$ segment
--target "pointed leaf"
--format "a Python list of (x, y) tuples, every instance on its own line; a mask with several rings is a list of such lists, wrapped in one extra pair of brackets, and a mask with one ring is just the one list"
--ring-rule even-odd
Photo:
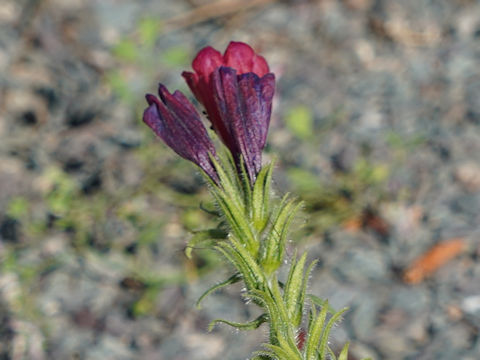
[(297, 312), (296, 316), (301, 319), (303, 315), (303, 305), (305, 304), (305, 300), (308, 283), (309, 277), (318, 261), (319, 260), (315, 260), (310, 263), (310, 264), (305, 272), (303, 284), (302, 288), (298, 301), (299, 304), (303, 304), (302, 307), (297, 308)]
[(328, 310), (329, 313), (334, 314), (337, 312), (334, 308), (329, 305), (327, 300), (322, 299), (312, 294), (308, 294), (308, 298), (312, 301), (312, 303), (320, 307), (322, 307), (327, 306)]
[(241, 190), (235, 180), (229, 175), (229, 171), (224, 169), (229, 167), (228, 160), (217, 160), (215, 157), (211, 156), (211, 161), (214, 166), (219, 179), (219, 183), (222, 188), (213, 188), (218, 191), (223, 190), (235, 204), (235, 205), (243, 210), (244, 207)]
[(273, 163), (263, 167), (257, 176), (256, 181), (254, 185), (252, 199), (252, 208), (253, 212), (252, 219), (253, 217), (254, 226), (257, 231), (262, 231), (265, 227), (267, 223), (269, 215), (268, 211), (269, 207), (269, 203), (270, 187), (272, 171), (273, 167)]
[(269, 344), (265, 344), (264, 346), (269, 349), (271, 350), (275, 357), (273, 358), (280, 360), (301, 360), (301, 354), (300, 356), (289, 348), (285, 348), (275, 345)]
[[(297, 348), (296, 343), (296, 337), (295, 333), (296, 327), (291, 321), (289, 317), (287, 308), (283, 299), (280, 287), (277, 280), (276, 275), (273, 275), (271, 286), (271, 297), (276, 308), (276, 312), (278, 313), (279, 319), (278, 332), (279, 330), (279, 338), (284, 338), (288, 343), (288, 345), (294, 348)], [(268, 288), (265, 293), (267, 294), (269, 293)]]
[(270, 342), (277, 345), (279, 336), (282, 331), (283, 322), (279, 313), (279, 311), (272, 297), (270, 292), (263, 291), (259, 290), (252, 290), (249, 295), (251, 299), (264, 308), (267, 312), (269, 317), (270, 335)]
[[(326, 318), (327, 314), (327, 307), (325, 306), (318, 315), (313, 317), (313, 322), (310, 327), (309, 330), (305, 348), (305, 360), (317, 360), (316, 358), (317, 348), (321, 338), (322, 332)], [(314, 309), (314, 307), (311, 308)]]
[(233, 264), (243, 277), (243, 278), (248, 290), (258, 289), (262, 289), (263, 285), (266, 281), (263, 273), (258, 265), (247, 250), (238, 242), (232, 238), (229, 243), (222, 243), (216, 248), (223, 253), (232, 264)]
[[(333, 351), (330, 347), (330, 346), (327, 345), (327, 350), (329, 357), (329, 359), (327, 360), (338, 360), (335, 353)], [(322, 359), (321, 355), (319, 351), (317, 351), (317, 355), (320, 360)]]
[(257, 285), (257, 281), (254, 274), (250, 270), (243, 260), (235, 251), (230, 244), (222, 244), (214, 248), (219, 251), (235, 268), (242, 276), (244, 282), (245, 282), (247, 289), (254, 289)]
[(253, 354), (253, 358), (250, 360), (273, 360), (278, 359), (272, 352), (266, 351), (255, 351)]
[[(239, 194), (243, 194), (244, 190), (244, 178), (242, 178), (244, 175), (248, 177), (245, 169), (245, 174), (242, 174), (241, 165), (239, 170), (237, 164), (231, 152), (224, 147), (225, 151), (220, 152), (220, 157), (222, 165), (223, 165), (227, 175), (229, 176), (230, 180), (239, 190)], [(249, 210), (248, 209), (245, 202), (245, 210)]]
[[(318, 348), (318, 350), (321, 354), (321, 358), (323, 359), (326, 353), (328, 340), (332, 326), (337, 322), (344, 312), (348, 310), (348, 308), (344, 308), (333, 315), (326, 325), (321, 338), (320, 344)], [(325, 309), (327, 308), (326, 306)]]
[(231, 228), (234, 235), (247, 246), (249, 250), (252, 254), (256, 254), (260, 245), (253, 232), (250, 225), (244, 215), (242, 210), (241, 210), (232, 202), (230, 200), (226, 194), (221, 191), (212, 191), (213, 194), (218, 204), (222, 210)]
[(302, 291), (302, 285), (304, 281), (303, 271), (304, 269), (307, 254), (305, 252), (297, 263), (294, 257), (289, 273), (286, 284), (285, 282), (284, 297), (285, 301), (289, 318), (293, 321), (294, 326), (297, 327), (300, 325), (302, 313), (303, 313), (303, 302), (299, 301)]
[(215, 240), (222, 239), (226, 239), (227, 235), (224, 230), (218, 229), (212, 229), (195, 232), (191, 239), (189, 240), (185, 249), (185, 254), (189, 260), (190, 258), (191, 260), (193, 248), (202, 243), (211, 243)]
[(216, 319), (212, 321), (209, 325), (208, 329), (209, 333), (217, 323), (223, 323), (236, 328), (240, 330), (252, 330), (256, 329), (262, 324), (268, 320), (267, 315), (263, 314), (251, 322), (243, 323), (234, 322), (222, 319)]
[(338, 357), (338, 360), (348, 360), (348, 355), (349, 343), (347, 342), (343, 348), (341, 352)]
[[(265, 277), (263, 272), (256, 261), (250, 253), (239, 242), (232, 238), (230, 242), (232, 246), (237, 252), (240, 258), (241, 257), (248, 267), (251, 272), (254, 276), (256, 280), (259, 285), (266, 283)], [(259, 288), (258, 286), (255, 288)]]
[(251, 185), (246, 168), (245, 167), (245, 163), (243, 159), (243, 157), (241, 157), (240, 161), (239, 159), (240, 165), (240, 174), (237, 176), (240, 177), (241, 183), (243, 190), (244, 194), (245, 208), (250, 218), (253, 215), (251, 214), (252, 210), (252, 189)]
[(241, 277), (239, 273), (236, 273), (226, 280), (215, 285), (210, 288), (202, 294), (199, 298), (196, 303), (196, 307), (199, 309), (201, 308), (200, 304), (205, 297), (217, 290), (224, 287), (235, 283), (241, 280)]
[(283, 260), (285, 249), (285, 245), (290, 224), (295, 214), (301, 205), (301, 203), (295, 204), (294, 200), (287, 201), (288, 194), (284, 196), (278, 208), (277, 212), (275, 216), (268, 236), (265, 240), (265, 248), (262, 263), (267, 273), (270, 274), (280, 266)]

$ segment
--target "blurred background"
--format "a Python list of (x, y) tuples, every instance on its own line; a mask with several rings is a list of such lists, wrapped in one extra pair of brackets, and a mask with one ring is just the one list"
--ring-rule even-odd
[(241, 333), (220, 325), (207, 334), (207, 323), (220, 316), (235, 321), (251, 320), (258, 310), (240, 300), (236, 286), (208, 297), (202, 310), (194, 309), (194, 302), (205, 289), (230, 274), (222, 259), (210, 250), (198, 249), (190, 262), (183, 251), (193, 231), (215, 226), (217, 221), (199, 207), (212, 203), (198, 170), (167, 148), (141, 123), (145, 92), (155, 92), (158, 82), (191, 95), (181, 76), (199, 49), (209, 44), (223, 51), (230, 40), (248, 42), (269, 61), (278, 83), (265, 161), (278, 157), (274, 179), (277, 194), (291, 192), (306, 202), (291, 238), (291, 248), (298, 247), (320, 261), (311, 278), (310, 292), (329, 300), (334, 308), (351, 308), (330, 338), (334, 349), (351, 340), (351, 360), (369, 356), (373, 359), (480, 359), (480, 2), (472, 0), (140, 0), (0, 0), (0, 359), (153, 359), (157, 360), (244, 359), (266, 339), (266, 329)]

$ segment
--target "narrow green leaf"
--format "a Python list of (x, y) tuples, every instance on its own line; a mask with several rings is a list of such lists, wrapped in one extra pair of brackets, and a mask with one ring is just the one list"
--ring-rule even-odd
[(266, 281), (263, 273), (258, 265), (246, 249), (238, 242), (232, 238), (229, 243), (222, 243), (216, 247), (235, 267), (243, 277), (243, 279), (248, 290), (261, 289)]
[(231, 171), (226, 170), (225, 165), (230, 166), (228, 160), (222, 160), (218, 161), (215, 157), (211, 156), (210, 158), (214, 166), (219, 177), (219, 181), (221, 185), (221, 189), (216, 187), (217, 192), (223, 190), (224, 194), (228, 194), (228, 197), (240, 208), (244, 211), (244, 207), (242, 190), (235, 178), (231, 176)]
[(270, 291), (252, 290), (249, 294), (252, 300), (256, 301), (256, 303), (263, 307), (267, 312), (269, 317), (270, 335), (270, 343), (274, 344), (278, 344), (278, 339), (281, 335), (284, 322), (281, 318), (279, 310), (274, 300)]
[(243, 158), (240, 161), (240, 166), (241, 174), (239, 175), (243, 189), (244, 195), (245, 207), (249, 217), (253, 216), (251, 215), (252, 210), (252, 189), (249, 177), (248, 176)]
[(304, 278), (303, 273), (306, 260), (307, 253), (304, 253), (298, 262), (294, 259), (293, 259), (286, 283), (285, 284), (284, 297), (289, 318), (293, 323), (295, 327), (298, 327), (300, 324), (303, 311), (303, 302), (299, 302), (302, 295), (302, 285), (304, 282)]
[(278, 268), (283, 261), (289, 227), (294, 216), (301, 205), (301, 203), (295, 204), (295, 200), (287, 200), (288, 195), (287, 193), (282, 200), (278, 208), (271, 227), (269, 234), (265, 240), (265, 246), (264, 257), (262, 263), (267, 273), (270, 274)]
[(267, 269), (267, 274), (269, 274), (275, 270), (279, 265), (277, 259), (279, 258), (276, 255), (278, 251), (278, 246), (280, 235), (279, 229), (282, 227), (280, 215), (285, 208), (288, 204), (288, 195), (290, 194), (285, 194), (281, 201), (277, 206), (272, 217), (273, 218), (271, 226), (268, 230), (268, 235), (262, 243), (262, 263), (263, 267)]
[(304, 279), (302, 287), (302, 290), (298, 299), (298, 303), (303, 305), (302, 306), (296, 309), (297, 312), (296, 317), (301, 318), (303, 315), (303, 306), (305, 304), (305, 300), (308, 283), (308, 282), (310, 275), (318, 261), (314, 259), (310, 264), (305, 272)]
[(208, 329), (209, 333), (217, 323), (223, 323), (236, 328), (240, 330), (253, 330), (258, 328), (261, 324), (265, 323), (268, 319), (267, 314), (263, 314), (259, 316), (259, 317), (252, 321), (246, 323), (242, 323), (234, 322), (222, 319), (216, 319), (212, 321), (209, 325)]
[(257, 176), (253, 189), (252, 201), (253, 219), (254, 225), (257, 231), (262, 231), (266, 225), (268, 220), (268, 212), (269, 192), (270, 184), (267, 182), (271, 181), (271, 174), (272, 164), (263, 167)]
[(206, 207), (204, 205), (201, 201), (199, 205), (200, 210), (201, 210), (208, 214), (216, 217), (220, 217), (221, 216), (220, 212), (216, 209), (209, 209)]
[(343, 348), (341, 352), (338, 357), (338, 360), (348, 360), (348, 355), (349, 343), (347, 342)]
[(320, 298), (312, 294), (308, 294), (308, 298), (316, 305), (320, 307), (322, 307), (327, 306), (328, 310), (329, 313), (334, 314), (337, 312), (334, 308), (329, 305), (328, 301)]
[(271, 163), (268, 166), (268, 171), (265, 179), (264, 194), (264, 210), (263, 210), (266, 217), (266, 221), (268, 221), (268, 218), (270, 214), (270, 202), (271, 190), (272, 176), (275, 163), (275, 159), (272, 159)]
[(301, 353), (297, 346), (296, 339), (296, 337), (289, 337), (285, 339), (284, 337), (280, 337), (279, 340), (279, 346), (287, 350), (288, 348), (288, 353), (289, 351), (291, 357), (288, 359), (301, 359), (302, 357)]
[(262, 270), (257, 263), (252, 255), (243, 247), (241, 243), (232, 238), (231, 237), (230, 242), (233, 248), (235, 249), (246, 264), (256, 280), (257, 286), (256, 288), (260, 288), (266, 281)]
[(262, 351), (257, 351), (253, 353), (253, 356), (251, 360), (272, 360), (279, 359), (270, 351), (264, 351), (260, 350)]
[(291, 355), (292, 354), (289, 354), (288, 350), (284, 349), (281, 347), (277, 345), (269, 344), (263, 344), (266, 348), (270, 349), (271, 353), (270, 357), (277, 360), (289, 360)]
[[(251, 193), (251, 187), (250, 183), (245, 167), (244, 162), (240, 158), (240, 170), (237, 166), (237, 164), (231, 152), (225, 149), (220, 155), (220, 158), (228, 176), (230, 177), (230, 181), (239, 189), (239, 194), (246, 195), (242, 193), (245, 191), (245, 182), (248, 186), (248, 190), (249, 189)], [(250, 209), (245, 207), (245, 214), (247, 215)], [(243, 195), (243, 200), (245, 197)]]
[[(272, 299), (279, 317), (279, 323), (278, 329), (280, 332), (280, 336), (287, 340), (289, 346), (296, 349), (296, 338), (295, 333), (296, 327), (291, 321), (289, 317), (287, 308), (282, 295), (280, 287), (277, 280), (276, 275), (274, 275), (270, 286), (271, 294)], [(268, 295), (268, 288), (266, 292)]]
[[(318, 315), (313, 317), (313, 322), (309, 330), (305, 348), (305, 360), (317, 360), (316, 357), (317, 348), (318, 344), (319, 344), (327, 314), (327, 308), (326, 306), (321, 309), (321, 311)], [(314, 305), (312, 308), (314, 309)]]
[(283, 360), (302, 360), (301, 355), (297, 354), (296, 352), (289, 348), (284, 348), (280, 346), (269, 344), (265, 344), (264, 346), (272, 351), (273, 355), (274, 355), (274, 359)]
[(233, 248), (228, 244), (222, 243), (214, 248), (219, 251), (235, 268), (242, 276), (244, 282), (248, 290), (249, 289), (255, 289), (257, 285), (256, 279), (254, 275), (250, 270), (243, 260)]
[[(337, 360), (336, 354), (333, 351), (330, 347), (330, 346), (327, 345), (327, 351), (329, 356), (328, 360)], [(317, 351), (317, 355), (318, 359), (322, 360), (322, 356), (318, 350)]]
[(286, 247), (286, 242), (290, 226), (293, 219), (299, 209), (302, 205), (301, 201), (295, 205), (295, 199), (290, 202), (291, 205), (288, 210), (288, 215), (281, 229), (279, 241), (279, 245), (278, 261), (281, 263), (283, 260)]
[(229, 199), (223, 192), (219, 191), (212, 191), (213, 194), (218, 204), (222, 210), (235, 236), (244, 243), (252, 254), (256, 254), (260, 245), (256, 238), (250, 225), (245, 218), (243, 213), (233, 202), (229, 201)]
[(228, 278), (228, 279), (213, 286), (204, 292), (199, 298), (196, 303), (196, 306), (199, 310), (201, 307), (200, 305), (204, 298), (215, 291), (226, 286), (236, 283), (242, 279), (242, 278), (239, 273), (235, 273), (235, 274)]
[[(348, 308), (345, 308), (339, 311), (331, 317), (324, 329), (318, 349), (322, 357), (321, 358), (323, 359), (326, 353), (326, 349), (328, 341), (328, 338), (332, 327), (338, 320)], [(326, 305), (325, 310), (327, 307)]]
[(215, 240), (226, 239), (227, 235), (223, 230), (219, 229), (211, 229), (195, 232), (191, 239), (189, 240), (185, 249), (185, 255), (191, 260), (193, 248), (202, 243), (211, 243)]

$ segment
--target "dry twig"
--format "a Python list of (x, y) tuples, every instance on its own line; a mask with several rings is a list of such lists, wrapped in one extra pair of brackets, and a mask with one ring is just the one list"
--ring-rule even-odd
[(189, 12), (181, 14), (165, 21), (165, 28), (169, 31), (180, 28), (185, 27), (216, 18), (237, 13), (235, 12), (244, 11), (256, 7), (266, 5), (275, 1), (276, 0), (251, 0), (247, 1), (243, 0), (220, 0), (200, 6), (199, 6)]

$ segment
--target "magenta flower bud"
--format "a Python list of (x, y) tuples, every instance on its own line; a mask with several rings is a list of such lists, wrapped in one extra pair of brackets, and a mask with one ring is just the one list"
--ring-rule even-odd
[(195, 72), (186, 72), (182, 74), (198, 101), (203, 104), (214, 129), (221, 139), (231, 152), (238, 163), (241, 156), (244, 160), (249, 177), (252, 184), (261, 168), (261, 153), (265, 145), (270, 119), (273, 94), (274, 94), (275, 78), (269, 71), (268, 65), (263, 57), (256, 54), (249, 45), (238, 42), (231, 42), (227, 48), (223, 56), (215, 49), (208, 47), (201, 50), (193, 61), (192, 66)]
[(147, 93), (146, 98), (149, 106), (144, 112), (143, 117), (143, 121), (171, 148), (179, 155), (186, 159), (191, 161), (197, 165), (218, 184), (218, 176), (212, 163), (209, 157), (216, 155), (214, 146), (201, 120), (199, 115), (193, 106), (183, 94), (178, 90), (171, 94), (168, 91), (166, 87), (160, 84), (158, 90), (160, 99), (153, 95)]

